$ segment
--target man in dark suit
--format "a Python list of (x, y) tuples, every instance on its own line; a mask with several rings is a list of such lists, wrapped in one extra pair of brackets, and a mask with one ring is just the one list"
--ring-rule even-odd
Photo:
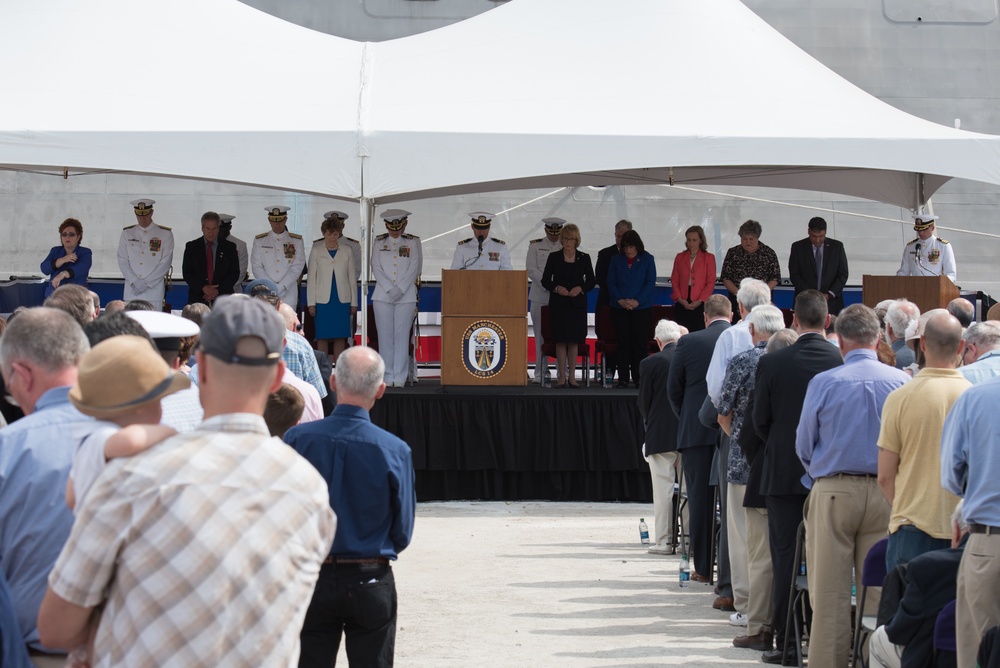
[(219, 238), (220, 215), (209, 210), (201, 217), (201, 227), (203, 236), (187, 243), (184, 251), (182, 268), (183, 278), (188, 286), (188, 304), (197, 303), (212, 304), (220, 294), (232, 294), (234, 285), (239, 279), (239, 264), (237, 248), (233, 242)]
[(692, 574), (693, 581), (709, 582), (712, 574), (711, 536), (714, 523), (714, 501), (709, 482), (718, 429), (704, 426), (699, 418), (699, 412), (707, 397), (706, 375), (718, 338), (730, 325), (732, 309), (729, 299), (721, 295), (711, 295), (705, 303), (705, 315), (706, 329), (686, 336), (679, 341), (668, 376), (667, 389), (670, 406), (679, 420), (678, 447), (682, 454), (682, 465), (687, 485), (691, 548), (695, 570)]
[[(610, 293), (607, 287), (607, 280), (611, 259), (620, 253), (620, 243), (623, 235), (634, 228), (629, 220), (622, 219), (617, 222), (614, 228), (615, 244), (599, 250), (594, 270), (596, 282), (599, 287), (595, 308), (595, 315), (599, 316), (602, 308), (610, 305)], [(605, 362), (606, 373), (613, 379), (617, 367), (615, 356), (610, 354), (605, 354)]]
[(813, 217), (808, 224), (808, 238), (792, 243), (789, 260), (789, 276), (795, 289), (795, 297), (808, 289), (817, 289), (826, 296), (829, 313), (836, 315), (843, 309), (844, 304), (842, 292), (848, 280), (849, 272), (846, 254), (842, 242), (826, 237), (827, 223), (822, 217)]
[(830, 322), (826, 297), (817, 290), (807, 289), (795, 298), (793, 326), (800, 334), (798, 340), (789, 347), (763, 356), (758, 363), (753, 398), (752, 425), (765, 444), (760, 491), (764, 496), (768, 512), (769, 538), (773, 571), (773, 608), (772, 629), (776, 642), (776, 650), (764, 653), (763, 658), (766, 663), (782, 663), (784, 635), (797, 529), (803, 518), (803, 507), (808, 491), (801, 481), (805, 471), (796, 453), (796, 431), (809, 381), (819, 373), (843, 364), (840, 352), (826, 340), (824, 331)]
[(675, 480), (675, 467), (677, 459), (677, 435), (679, 423), (670, 407), (667, 395), (667, 382), (677, 343), (683, 331), (674, 321), (662, 320), (656, 325), (654, 338), (661, 352), (641, 360), (638, 403), (645, 427), (645, 439), (644, 452), (648, 459), (652, 481), (655, 522), (654, 529), (655, 542), (648, 550), (654, 554), (674, 554), (671, 530), (672, 505)]
[[(870, 665), (909, 668), (927, 668), (946, 665), (940, 653), (935, 663), (932, 643), (937, 616), (944, 606), (956, 598), (958, 573), (968, 536), (968, 528), (961, 519), (961, 500), (952, 517), (952, 548), (925, 552), (909, 561), (902, 573), (903, 594), (896, 611), (885, 625), (877, 628), (870, 639)], [(948, 665), (955, 665), (955, 653), (950, 653)]]

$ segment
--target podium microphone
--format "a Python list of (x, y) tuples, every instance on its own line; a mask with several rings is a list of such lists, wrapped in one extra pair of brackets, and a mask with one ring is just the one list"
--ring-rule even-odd
[(480, 257), (482, 253), (483, 243), (483, 238), (481, 237), (477, 237), (478, 245), (478, 253)]
[(915, 246), (915, 255), (918, 260), (922, 257), (921, 256), (922, 245), (918, 242)]

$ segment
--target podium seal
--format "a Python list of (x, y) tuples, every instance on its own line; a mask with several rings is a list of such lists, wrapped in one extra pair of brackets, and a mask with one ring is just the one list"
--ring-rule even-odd
[(499, 374), (505, 366), (507, 355), (507, 338), (505, 332), (497, 323), (487, 320), (480, 320), (470, 325), (464, 333), (462, 350), (463, 360), (466, 370), (472, 375), (478, 378), (490, 378)]

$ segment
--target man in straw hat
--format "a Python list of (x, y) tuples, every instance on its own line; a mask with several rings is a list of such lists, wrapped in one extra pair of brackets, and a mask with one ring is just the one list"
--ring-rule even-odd
[(314, 468), (269, 433), (262, 416), (269, 394), (281, 385), (283, 325), (273, 307), (243, 296), (222, 296), (202, 325), (198, 365), (205, 420), (197, 431), (172, 438), (131, 458), (113, 460), (88, 493), (65, 547), (50, 576), (50, 587), (38, 616), (42, 640), (54, 646), (77, 646), (85, 636), (94, 607), (105, 604), (94, 646), (94, 664), (111, 659), (122, 665), (181, 663), (196, 665), (290, 665), (299, 654), (299, 632), (323, 560), (329, 552), (336, 524), (325, 483)]

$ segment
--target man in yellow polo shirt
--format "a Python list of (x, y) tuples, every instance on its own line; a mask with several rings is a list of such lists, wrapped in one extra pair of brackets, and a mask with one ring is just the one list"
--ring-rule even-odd
[(888, 396), (884, 405), (879, 441), (878, 483), (892, 507), (888, 529), (890, 533), (886, 559), (889, 570), (925, 552), (950, 547), (951, 529), (950, 517), (958, 498), (943, 489), (940, 482), (941, 436), (945, 420), (955, 401), (971, 385), (956, 368), (962, 346), (962, 328), (959, 322), (944, 309), (935, 309), (922, 315), (918, 323), (919, 346), (926, 358), (926, 366), (914, 379)]

